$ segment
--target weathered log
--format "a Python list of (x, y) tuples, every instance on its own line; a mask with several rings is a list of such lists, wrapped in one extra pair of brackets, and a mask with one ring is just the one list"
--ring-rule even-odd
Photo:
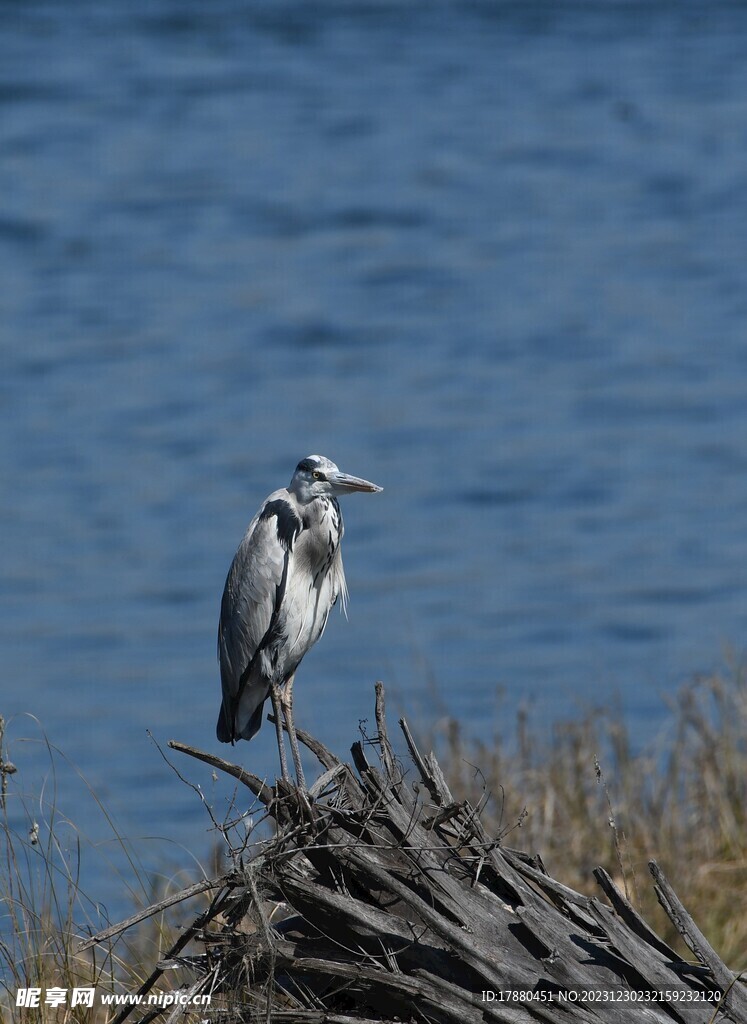
[[(656, 864), (651, 865), (661, 903), (699, 963), (686, 962), (654, 932), (601, 868), (594, 874), (608, 902), (578, 893), (550, 877), (540, 859), (513, 852), (487, 833), (470, 803), (455, 801), (434, 756), (421, 754), (405, 722), (401, 724), (413, 766), (398, 762), (387, 735), (383, 686), (376, 684), (377, 740), (352, 745), (353, 767), (344, 764), (316, 740), (299, 731), (299, 737), (326, 769), (306, 795), (278, 782), (272, 790), (244, 770), (176, 743), (173, 747), (216, 766), (250, 786), (276, 823), (273, 839), (258, 846), (248, 864), (216, 880), (217, 895), (188, 932), (203, 954), (183, 957), (184, 936), (157, 966), (147, 985), (172, 966), (188, 967), (195, 978), (190, 990), (221, 994), (233, 1022), (433, 1022), (437, 1024), (531, 1024), (535, 1022), (579, 1024), (704, 1024), (711, 1021), (747, 1022), (747, 991), (703, 937)], [(271, 923), (265, 910), (270, 900), (287, 907), (287, 917)], [(377, 748), (378, 764), (369, 763), (369, 749)]]

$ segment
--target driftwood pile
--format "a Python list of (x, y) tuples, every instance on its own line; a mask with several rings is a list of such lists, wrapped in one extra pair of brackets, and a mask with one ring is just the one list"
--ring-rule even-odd
[[(213, 891), (210, 905), (182, 935), (140, 990), (147, 993), (170, 967), (187, 967), (192, 975), (189, 993), (212, 992), (211, 1007), (200, 1011), (200, 1019), (242, 1022), (341, 1024), (390, 1021), (450, 1024), (557, 1022), (596, 1024), (747, 1022), (747, 990), (709, 946), (654, 862), (650, 867), (659, 900), (695, 957), (687, 962), (653, 932), (601, 867), (594, 872), (606, 900), (582, 896), (551, 878), (540, 860), (509, 850), (485, 831), (473, 806), (454, 800), (434, 756), (420, 754), (404, 721), (400, 723), (411, 755), (406, 764), (396, 758), (387, 736), (382, 689), (378, 684), (376, 704), (377, 738), (352, 746), (353, 769), (301, 731), (298, 738), (316, 755), (324, 770), (307, 795), (279, 781), (273, 788), (239, 767), (175, 742), (170, 745), (221, 769), (249, 787), (276, 825), (273, 837), (250, 851), (227, 875), (201, 883), (139, 915), (137, 919), (197, 892)], [(183, 1020), (184, 1010), (157, 1008), (139, 1019)], [(91, 945), (124, 929), (126, 922), (85, 943)], [(370, 748), (376, 747), (376, 764), (369, 763)], [(122, 1010), (118, 1023), (136, 1010)]]

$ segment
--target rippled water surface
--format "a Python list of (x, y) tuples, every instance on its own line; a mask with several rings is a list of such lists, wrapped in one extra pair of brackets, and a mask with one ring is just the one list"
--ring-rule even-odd
[[(663, 718), (661, 695), (743, 647), (747, 617), (747, 374), (745, 253), (747, 249), (747, 11), (732, 4), (394, 3), (41, 3), (5, 4), (0, 49), (0, 272), (2, 531), (0, 657), (3, 714), (31, 713), (90, 781), (128, 834), (165, 834), (200, 853), (206, 818), (194, 794), (178, 784), (147, 737), (177, 738), (219, 753), (213, 730), (219, 701), (214, 632), (225, 572), (246, 524), (264, 495), (287, 481), (298, 458), (316, 451), (385, 486), (384, 494), (345, 501), (350, 620), (335, 620), (298, 675), (297, 719), (343, 753), (372, 709), (372, 682), (384, 678), (395, 708), (413, 715), (451, 713), (476, 735), (506, 730), (519, 703), (531, 702), (538, 720), (572, 716), (580, 701), (619, 702), (633, 728), (646, 736)], [(16, 718), (10, 728), (14, 759), (31, 775), (44, 761), (31, 720)], [(233, 753), (261, 775), (274, 770), (273, 736), (268, 731)], [(66, 812), (75, 818), (73, 773), (64, 768), (58, 781)], [(81, 825), (97, 836), (96, 816), (80, 798)]]

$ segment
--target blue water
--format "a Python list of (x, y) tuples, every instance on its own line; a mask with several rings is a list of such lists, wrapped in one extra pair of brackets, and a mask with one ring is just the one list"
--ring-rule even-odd
[[(128, 836), (164, 835), (202, 856), (207, 819), (194, 793), (176, 781), (145, 732), (228, 754), (213, 737), (219, 698), (214, 636), (225, 572), (247, 522), (266, 493), (286, 483), (298, 459), (315, 451), (384, 486), (383, 495), (352, 497), (344, 503), (350, 619), (334, 619), (297, 676), (297, 720), (343, 754), (372, 708), (372, 683), (384, 679), (394, 708), (422, 721), (448, 712), (473, 735), (510, 734), (515, 708), (528, 702), (538, 723), (574, 715), (580, 704), (619, 702), (632, 728), (645, 738), (664, 721), (663, 694), (742, 651), (747, 623), (747, 272), (747, 9), (731, 4), (546, 3), (146, 2), (44, 3), (4, 4), (0, 40), (0, 275), (1, 401), (0, 710), (7, 717), (29, 712), (90, 782)], [(15, 716), (8, 730), (18, 783), (33, 793), (46, 759), (33, 721)], [(94, 839), (106, 832), (71, 770), (60, 767), (58, 801)], [(272, 730), (232, 753), (261, 775), (275, 771)], [(105, 869), (87, 867), (90, 890), (105, 890)]]

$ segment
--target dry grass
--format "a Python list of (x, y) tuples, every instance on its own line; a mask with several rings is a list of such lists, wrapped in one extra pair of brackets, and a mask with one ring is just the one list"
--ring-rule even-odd
[[(680, 944), (656, 902), (645, 862), (655, 857), (703, 931), (732, 970), (747, 969), (747, 686), (744, 672), (725, 678), (697, 679), (672, 701), (665, 737), (645, 751), (635, 750), (621, 716), (601, 711), (555, 725), (548, 743), (522, 714), (511, 737), (504, 721), (499, 736), (491, 745), (468, 742), (453, 721), (436, 738), (439, 758), (454, 795), (477, 803), (486, 793), (491, 797), (482, 816), (487, 828), (504, 834), (505, 845), (541, 854), (552, 875), (577, 890), (598, 894), (590, 872), (597, 864), (606, 867), (652, 925), (674, 945)], [(0, 718), (0, 1020), (21, 1020), (15, 1001), (17, 988), (95, 987), (97, 996), (93, 1007), (42, 1007), (23, 1018), (43, 1024), (103, 1024), (113, 1013), (100, 1002), (101, 992), (135, 992), (176, 934), (162, 915), (83, 955), (76, 951), (81, 938), (108, 925), (97, 904), (81, 891), (78, 874), (84, 841), (55, 805), (54, 760), (62, 755), (49, 748), (50, 772), (43, 794), (24, 795), (22, 773), (13, 774), (3, 742), (3, 724)], [(133, 909), (156, 901), (165, 890), (141, 874), (136, 855), (101, 807), (116, 842), (121, 844), (132, 872)], [(172, 989), (181, 981), (172, 975), (163, 984)]]
[[(723, 960), (735, 970), (747, 969), (747, 681), (744, 670), (730, 676), (698, 679), (683, 689), (672, 702), (665, 733), (650, 750), (636, 751), (621, 716), (606, 712), (591, 712), (581, 719), (556, 723), (549, 743), (536, 736), (524, 714), (518, 717), (518, 754), (509, 755), (499, 734), (490, 746), (466, 740), (452, 720), (437, 739), (441, 762), (455, 794), (476, 800), (482, 787), (491, 795), (485, 818), (487, 826), (509, 831), (506, 844), (541, 856), (554, 876), (579, 891), (598, 894), (590, 870), (600, 864), (613, 875), (646, 919), (672, 943), (676, 942), (671, 926), (657, 904), (646, 865), (654, 857), (675, 885), (682, 900)], [(501, 723), (500, 734), (506, 737), (505, 723)]]
[[(76, 949), (86, 933), (102, 929), (109, 923), (103, 907), (84, 893), (79, 882), (82, 853), (98, 854), (58, 807), (56, 797), (57, 761), (64, 756), (50, 745), (42, 733), (40, 741), (46, 748), (50, 764), (39, 793), (25, 792), (23, 773), (11, 763), (5, 740), (5, 721), (0, 720), (0, 1021), (26, 1020), (41, 1024), (101, 1024), (113, 1014), (99, 1002), (102, 993), (134, 992), (147, 975), (160, 949), (172, 944), (171, 929), (162, 917), (152, 919), (148, 929), (138, 929), (136, 943), (128, 936), (81, 954)], [(122, 836), (93, 791), (81, 777), (81, 783), (98, 806), (111, 831), (111, 838), (123, 853), (130, 877), (126, 881), (134, 905), (146, 906), (157, 898), (160, 885), (152, 882), (140, 868), (131, 845)], [(18, 989), (41, 988), (40, 1007), (24, 1010), (15, 1006)], [(73, 988), (92, 988), (97, 991), (93, 1006), (71, 1006)], [(56, 1007), (45, 1003), (45, 995), (53, 988), (66, 989), (66, 1003)], [(121, 882), (112, 869), (112, 882)]]

